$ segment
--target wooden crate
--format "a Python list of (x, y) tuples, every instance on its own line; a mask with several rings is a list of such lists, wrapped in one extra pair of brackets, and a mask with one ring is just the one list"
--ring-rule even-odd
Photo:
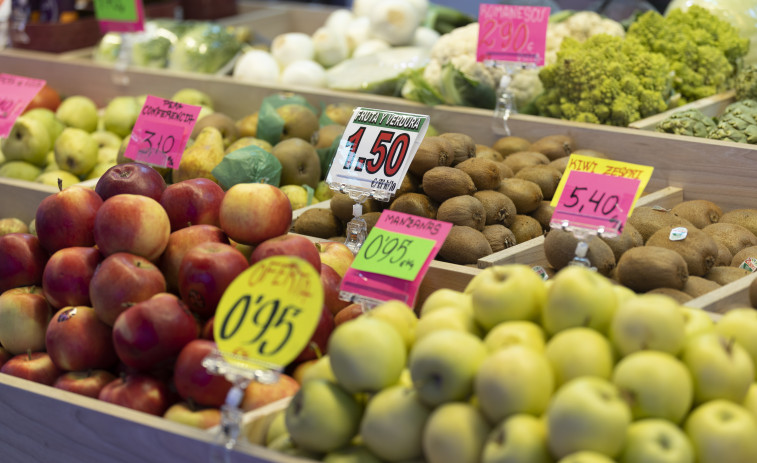
[(716, 117), (721, 115), (727, 106), (735, 101), (735, 91), (731, 90), (729, 91), (691, 102), (687, 104), (644, 119), (639, 120), (629, 124), (629, 127), (646, 130), (655, 130), (658, 123), (674, 113), (685, 110), (694, 109), (698, 109), (706, 115), (710, 117)]

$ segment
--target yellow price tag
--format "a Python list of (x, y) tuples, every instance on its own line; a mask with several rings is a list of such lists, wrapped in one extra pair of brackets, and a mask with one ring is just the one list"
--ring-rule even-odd
[(273, 256), (257, 263), (240, 274), (227, 289), (217, 307), (214, 325), (214, 338), (219, 350), (229, 362), (239, 363), (242, 357), (246, 367), (278, 369), (290, 363), (306, 346), (315, 330), (321, 315), (324, 295), (320, 276), (312, 266), (303, 259), (289, 256)]

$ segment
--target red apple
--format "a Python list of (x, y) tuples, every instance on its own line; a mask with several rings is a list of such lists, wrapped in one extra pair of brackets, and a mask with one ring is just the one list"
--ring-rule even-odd
[(201, 330), (200, 338), (213, 341), (214, 339), (214, 316), (211, 316), (204, 324)]
[(43, 249), (37, 237), (27, 233), (12, 233), (0, 237), (0, 292), (16, 287), (36, 285), (41, 285), (43, 270), (48, 258), (47, 252)]
[(214, 181), (204, 178), (195, 178), (181, 181), (168, 186), (163, 192), (159, 201), (169, 216), (172, 232), (191, 225), (206, 224), (220, 227), (219, 216), (220, 205), (224, 195), (223, 189)]
[(179, 272), (182, 260), (187, 251), (201, 243), (208, 242), (212, 242), (228, 244), (228, 238), (222, 229), (212, 225), (193, 225), (170, 233), (168, 243), (164, 252), (159, 261), (159, 266), (166, 280), (169, 291), (177, 293), (179, 292), (178, 282)]
[(318, 250), (312, 241), (301, 235), (291, 234), (286, 234), (271, 238), (257, 245), (250, 256), (250, 265), (254, 264), (259, 261), (271, 256), (280, 255), (285, 255), (294, 256), (302, 258), (308, 262), (320, 273), (321, 267), (321, 262)]
[(238, 250), (228, 244), (213, 242), (204, 242), (193, 247), (187, 251), (181, 261), (178, 277), (178, 287), (182, 299), (192, 311), (204, 319), (213, 315), (217, 305), (228, 286), (237, 276), (249, 267), (247, 260)]
[(199, 408), (187, 402), (178, 402), (169, 407), (162, 417), (168, 420), (201, 429), (208, 429), (220, 424), (221, 420), (221, 412), (219, 408), (209, 407), (211, 408)]
[(184, 303), (174, 295), (169, 293), (159, 293), (148, 299), (132, 306), (118, 316), (113, 326), (113, 344), (119, 359), (126, 365), (139, 370), (146, 370), (160, 366), (169, 361), (173, 363), (175, 358), (187, 343), (197, 338), (199, 330), (197, 322)]
[(201, 405), (219, 407), (224, 404), (227, 395), (232, 385), (224, 376), (214, 375), (208, 372), (202, 364), (203, 359), (217, 348), (215, 342), (202, 339), (190, 341), (181, 351), (174, 366), (174, 384), (179, 395), (186, 400), (191, 400)]
[(169, 392), (165, 383), (148, 375), (132, 374), (115, 379), (103, 387), (98, 397), (100, 400), (158, 416), (162, 416), (171, 404)]
[(328, 308), (324, 305), (322, 308), (321, 315), (317, 326), (308, 343), (292, 363), (298, 363), (316, 358), (327, 353), (327, 347), (329, 338), (335, 327), (335, 323), (334, 318)]
[(354, 255), (350, 249), (343, 243), (332, 241), (325, 242), (314, 243), (320, 254), (321, 262), (330, 266), (343, 278), (346, 272), (350, 267), (354, 259)]
[(146, 196), (131, 194), (121, 194), (110, 197), (105, 201), (97, 212), (94, 223), (94, 242), (106, 256), (119, 252), (126, 252), (138, 255), (153, 261), (160, 257), (167, 245), (170, 232), (170, 222), (164, 209), (157, 201)]
[(109, 326), (113, 325), (118, 315), (132, 305), (148, 299), (154, 295), (167, 290), (165, 279), (162, 273), (155, 264), (143, 257), (128, 253), (118, 252), (106, 257), (96, 270), (90, 282), (89, 291), (91, 303), (99, 319)]
[(68, 306), (90, 306), (89, 289), (90, 282), (98, 265), (102, 260), (102, 256), (97, 248), (91, 247), (68, 247), (55, 252), (48, 261), (43, 272), (43, 278), (42, 285), (45, 297), (55, 310)]
[(320, 275), (322, 284), (324, 289), (324, 304), (329, 310), (333, 316), (336, 316), (338, 312), (350, 304), (350, 302), (339, 298), (342, 277), (330, 266), (322, 263)]
[(47, 385), (52, 385), (61, 372), (55, 365), (48, 354), (44, 352), (30, 352), (17, 355), (8, 360), (0, 369), (0, 373), (6, 374)]
[(240, 407), (243, 411), (247, 412), (284, 398), (293, 396), (300, 388), (300, 384), (291, 376), (284, 374), (280, 374), (277, 382), (269, 384), (253, 381), (245, 388), (244, 395)]
[(43, 199), (38, 206), (35, 217), (35, 223), (36, 233), (43, 248), (51, 254), (62, 248), (77, 246), (90, 247), (95, 244), (94, 230), (95, 218), (103, 202), (100, 196), (90, 188), (74, 185)]
[(156, 201), (160, 201), (161, 196), (166, 187), (166, 183), (160, 173), (152, 167), (146, 164), (139, 162), (128, 162), (113, 166), (101, 175), (95, 187), (95, 192), (101, 196), (104, 201), (113, 196), (119, 194), (133, 194), (146, 196)]
[(288, 197), (278, 188), (272, 185), (261, 183), (241, 183), (233, 186), (226, 191), (220, 207), (219, 218), (221, 227), (228, 235), (233, 240), (243, 244), (257, 244), (273, 237), (288, 233), (292, 220), (292, 209)]
[(46, 348), (52, 359), (58, 368), (68, 371), (76, 371), (92, 369), (100, 369), (112, 367), (117, 360), (111, 339), (112, 335), (110, 327), (99, 320), (95, 312), (91, 307), (83, 306), (61, 308), (51, 319), (46, 332)]
[(56, 111), (61, 102), (60, 94), (53, 88), (47, 84), (45, 84), (28, 104), (24, 110), (24, 112), (37, 108), (47, 108), (54, 112)]
[(106, 370), (98, 369), (97, 370), (77, 371), (66, 372), (57, 378), (53, 385), (56, 388), (97, 399), (103, 387), (117, 378), (114, 374)]
[(45, 347), (45, 332), (52, 313), (52, 310), (39, 287), (29, 286), (30, 287), (13, 288), (0, 294), (0, 344), (11, 354), (15, 355), (31, 351), (43, 351)]
[(361, 304), (357, 303), (353, 303), (338, 312), (334, 319), (335, 326), (338, 326), (343, 323), (363, 315), (363, 308)]

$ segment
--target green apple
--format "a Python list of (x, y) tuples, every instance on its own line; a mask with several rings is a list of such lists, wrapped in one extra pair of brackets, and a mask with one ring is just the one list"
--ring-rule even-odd
[(73, 95), (64, 99), (58, 107), (56, 111), (56, 116), (66, 127), (74, 127), (90, 133), (96, 131), (98, 124), (98, 110), (96, 105), (93, 100), (85, 96), (79, 95)]
[(413, 383), (418, 391), (421, 402), (433, 407), (445, 402), (467, 400), (473, 391), (473, 384), (475, 375), (487, 354), (486, 348), (480, 338), (466, 332), (451, 330), (440, 330), (432, 333), (416, 341), (409, 355), (408, 365)]
[(284, 185), (279, 187), (282, 192), (286, 195), (290, 202), (291, 206), (293, 210), (300, 209), (308, 205), (308, 193), (305, 188), (299, 185)]
[(59, 187), (59, 179), (61, 182), (62, 188), (66, 188), (80, 182), (80, 179), (76, 176), (68, 172), (61, 170), (53, 170), (49, 171), (46, 171), (40, 174), (34, 181), (39, 183), (57, 188)]
[(423, 430), (429, 417), (431, 410), (419, 400), (417, 392), (411, 388), (397, 385), (390, 387), (379, 392), (370, 399), (365, 409), (360, 428), (360, 435), (365, 445), (376, 455), (385, 461), (399, 461), (422, 457), (423, 450), (421, 444)]
[(714, 331), (715, 325), (709, 313), (701, 309), (682, 306), (682, 310), (685, 324), (684, 327), (685, 338), (689, 339), (694, 336), (705, 332)]
[(491, 428), (485, 418), (475, 406), (464, 402), (449, 402), (441, 405), (434, 409), (429, 417), (422, 436), (422, 447), (427, 461), (435, 463), (478, 463)]
[(45, 125), (50, 141), (50, 146), (52, 147), (55, 141), (65, 127), (65, 125), (58, 119), (53, 111), (47, 108), (43, 108), (35, 108), (25, 112), (22, 117), (35, 119)]
[(43, 166), (47, 155), (50, 149), (50, 137), (44, 124), (36, 119), (28, 118), (24, 116), (20, 116), (16, 120), (8, 136), (4, 141), (3, 146), (3, 151), (6, 161), (25, 161), (38, 166)]
[[(757, 312), (754, 308), (736, 308), (728, 311), (720, 318), (715, 326), (715, 331), (730, 339), (735, 339), (749, 354), (753, 362), (757, 367)], [(755, 373), (757, 373), (756, 367)]]
[(34, 181), (35, 178), (41, 174), (42, 169), (38, 166), (25, 161), (9, 161), (0, 165), (0, 177), (10, 178), (29, 181)]
[(339, 383), (347, 390), (353, 393), (362, 392), (376, 392), (397, 382), (406, 363), (407, 353), (405, 342), (397, 331), (387, 322), (376, 318), (358, 317), (347, 323), (340, 324), (331, 334), (328, 344), (328, 351), (332, 370)]
[(612, 378), (613, 383), (619, 388), (629, 404), (634, 419), (649, 418), (661, 418), (677, 424), (684, 419), (691, 407), (693, 400), (693, 384), (691, 376), (686, 366), (679, 360), (670, 354), (658, 351), (639, 351), (625, 357), (616, 365)]
[(442, 288), (433, 292), (426, 298), (421, 306), (419, 313), (421, 318), (432, 312), (441, 308), (462, 308), (468, 310), (472, 313), (472, 300), (471, 295), (458, 291), (447, 288)]
[(619, 390), (609, 381), (601, 378), (585, 376), (573, 380), (563, 385), (554, 395), (546, 413), (548, 444), (553, 456), (560, 458), (579, 451), (586, 450), (597, 452), (612, 458), (618, 456), (624, 446), (627, 429), (632, 419), (630, 409), (623, 399)]
[(487, 331), (503, 321), (520, 320), (538, 320), (546, 298), (546, 289), (543, 281), (529, 266), (520, 264), (488, 267), (472, 278), (466, 287), (464, 291), (472, 296), (474, 317), (480, 326)]
[(757, 418), (757, 383), (752, 383), (742, 404), (745, 408), (753, 414), (756, 420)]
[(754, 416), (741, 406), (726, 400), (713, 400), (698, 406), (693, 410), (687, 419), (684, 428), (693, 446), (697, 463), (744, 463), (757, 461), (757, 421)]
[(105, 130), (113, 133), (122, 138), (131, 134), (134, 125), (141, 110), (141, 105), (138, 105), (137, 99), (132, 96), (117, 96), (107, 103), (103, 116), (103, 123)]
[(213, 100), (208, 94), (199, 90), (192, 88), (183, 88), (174, 93), (170, 99), (175, 102), (199, 106), (204, 106), (212, 110), (213, 108)]
[(736, 403), (742, 403), (754, 379), (754, 365), (747, 351), (736, 341), (714, 332), (699, 334), (687, 341), (681, 354), (681, 359), (688, 368), (693, 378), (695, 403), (701, 403), (712, 400), (721, 399), (731, 400)]
[(626, 444), (624, 449), (618, 460), (622, 463), (695, 463), (695, 458), (693, 448), (687, 436), (680, 428), (669, 421), (663, 419), (649, 418), (633, 422), (628, 429)]
[(382, 303), (365, 313), (364, 316), (370, 318), (377, 318), (387, 322), (399, 333), (403, 340), (408, 351), (411, 349), (416, 337), (416, 329), (418, 322), (418, 318), (410, 307), (402, 301), (396, 300), (391, 300)]
[(554, 334), (565, 329), (575, 327), (588, 327), (605, 334), (617, 308), (617, 297), (612, 283), (606, 278), (597, 272), (581, 266), (569, 266), (562, 269), (552, 278), (552, 282), (547, 294), (546, 301), (542, 315), (542, 323), (547, 333)]
[(273, 413), (275, 414), (271, 419), (265, 432), (264, 438), (264, 442), (266, 446), (280, 436), (288, 434), (286, 427), (285, 414), (286, 416), (286, 408)]
[(311, 452), (326, 453), (347, 445), (358, 434), (360, 422), (363, 412), (363, 408), (351, 394), (335, 383), (324, 380), (313, 380), (304, 383), (297, 393), (293, 396), (285, 412), (285, 423), (292, 440), (299, 448)]
[(520, 413), (540, 415), (545, 411), (554, 390), (554, 379), (552, 370), (547, 359), (543, 354), (524, 346), (516, 345), (508, 348), (499, 350), (489, 355), (481, 364), (474, 380), (474, 391), (482, 411), (491, 424), (498, 423), (509, 416)]
[(558, 461), (557, 463), (614, 463), (616, 461), (600, 453), (591, 451), (579, 451), (566, 456)]
[(117, 164), (114, 162), (101, 162), (103, 163), (98, 163), (89, 171), (85, 177), (85, 180), (97, 179), (101, 177), (106, 171)]
[(547, 445), (546, 428), (544, 420), (527, 414), (517, 414), (509, 417), (497, 425), (489, 434), (485, 443), (481, 459), (481, 463), (551, 463), (552, 461)]
[(675, 355), (680, 351), (684, 343), (684, 317), (679, 305), (676, 301), (667, 296), (656, 294), (641, 294), (619, 306), (610, 326), (610, 337), (611, 341), (620, 354), (624, 356), (636, 351), (646, 349), (663, 351)]
[(612, 347), (608, 339), (592, 328), (574, 327), (559, 332), (548, 341), (545, 350), (545, 355), (554, 372), (555, 386), (558, 387), (575, 378), (583, 376), (594, 376), (606, 379), (610, 379), (614, 365), (614, 355)]
[(77, 176), (81, 176), (85, 175), (92, 170), (97, 162), (98, 154), (98, 146), (96, 141), (91, 137), (90, 133), (78, 128), (71, 127), (67, 127), (61, 134), (56, 141), (54, 147), (56, 163), (61, 169), (67, 171)]
[(351, 444), (346, 447), (330, 452), (323, 456), (320, 460), (323, 463), (383, 463), (383, 460), (380, 459), (364, 445), (356, 444)]
[(421, 339), (434, 332), (442, 330), (453, 330), (465, 332), (472, 334), (477, 337), (481, 336), (481, 330), (475, 320), (472, 312), (459, 308), (448, 307), (442, 308), (421, 316), (416, 325), (415, 336), (416, 341)]
[(484, 343), (490, 353), (514, 345), (521, 345), (529, 347), (538, 352), (544, 352), (545, 346), (545, 334), (543, 329), (538, 325), (529, 321), (510, 321), (500, 323), (491, 329), (486, 335), (484, 339)]
[(302, 377), (302, 382), (304, 382), (316, 379), (324, 379), (332, 382), (336, 382), (336, 379), (331, 368), (330, 359), (329, 354), (319, 357), (312, 366), (306, 370)]

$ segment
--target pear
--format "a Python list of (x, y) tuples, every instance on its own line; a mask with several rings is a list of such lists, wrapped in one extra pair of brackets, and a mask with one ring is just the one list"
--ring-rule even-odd
[(205, 93), (199, 90), (191, 88), (184, 88), (177, 91), (170, 99), (175, 102), (206, 107), (212, 110), (213, 108), (213, 102), (211, 97)]
[(7, 138), (3, 144), (3, 151), (6, 161), (25, 161), (40, 167), (44, 165), (46, 156), (50, 148), (50, 138), (47, 130), (44, 124), (38, 120), (22, 116), (17, 118)]
[(99, 117), (97, 107), (93, 100), (85, 96), (77, 95), (73, 95), (64, 99), (56, 110), (56, 116), (64, 125), (81, 129), (91, 133), (97, 129)]
[(33, 181), (42, 172), (40, 167), (25, 161), (9, 161), (0, 165), (0, 177), (10, 178), (29, 181)]
[(277, 114), (284, 120), (284, 128), (281, 136), (281, 140), (285, 140), (291, 138), (299, 138), (309, 142), (319, 127), (318, 119), (315, 113), (305, 106), (297, 104), (284, 104), (276, 110)]
[(119, 96), (114, 98), (107, 104), (103, 117), (103, 122), (105, 130), (113, 133), (121, 137), (125, 137), (130, 134), (139, 114), (142, 106), (138, 106), (137, 98), (130, 96)]
[(291, 138), (286, 140), (283, 140), (275, 145), (272, 153), (280, 162), (282, 166), (281, 179), (281, 185), (307, 185), (315, 189), (321, 177), (321, 171), (320, 160), (314, 147), (309, 143), (299, 138)]
[(108, 163), (117, 164), (117, 158), (119, 150), (118, 147), (101, 147), (98, 151), (97, 163)]
[(53, 111), (47, 108), (35, 108), (27, 111), (22, 115), (26, 118), (32, 118), (44, 124), (47, 130), (50, 140), (50, 146), (52, 147), (55, 141), (65, 127), (65, 125), (58, 119)]
[(56, 141), (54, 147), (56, 164), (62, 169), (69, 172), (77, 176), (83, 176), (90, 172), (97, 162), (99, 149), (97, 143), (88, 132), (82, 129), (71, 127), (67, 127), (61, 134)]
[(44, 172), (35, 179), (35, 182), (58, 188), (58, 180), (62, 180), (62, 189), (81, 182), (79, 178), (69, 172), (62, 170), (55, 170), (53, 171)]
[(212, 169), (216, 167), (223, 159), (225, 155), (223, 137), (220, 131), (216, 127), (208, 126), (203, 129), (198, 135), (192, 145), (184, 151), (178, 169), (172, 171), (172, 182), (175, 183), (185, 180), (195, 178), (207, 178), (216, 182), (216, 178), (211, 174)]
[(118, 150), (122, 142), (123, 137), (120, 136), (113, 132), (106, 130), (97, 130), (91, 134), (97, 143), (99, 148), (106, 148), (104, 147), (114, 148)]
[(28, 225), (20, 219), (13, 217), (9, 217), (0, 219), (0, 236), (12, 233), (28, 233), (29, 231)]
[(224, 147), (228, 147), (239, 138), (239, 132), (233, 119), (223, 113), (215, 112), (198, 120), (193, 129), (191, 138), (196, 138), (203, 128), (210, 126), (217, 128), (222, 134), (224, 143)]
[(312, 142), (316, 149), (330, 148), (336, 138), (341, 138), (346, 127), (339, 124), (328, 124), (330, 125), (321, 126), (317, 132), (314, 134)]
[(226, 154), (230, 153), (239, 149), (249, 146), (256, 146), (263, 149), (271, 154), (273, 147), (269, 142), (258, 138), (252, 137), (241, 137), (233, 143), (226, 148)]
[(257, 137), (257, 128), (259, 116), (259, 112), (255, 112), (255, 113), (248, 115), (237, 121), (236, 125), (239, 131), (239, 137)]
[(85, 180), (88, 180), (100, 178), (107, 170), (116, 165), (117, 165), (115, 161), (109, 162), (99, 162), (86, 176)]
[(351, 118), (354, 110), (354, 106), (344, 103), (337, 103), (335, 104), (330, 104), (325, 107), (324, 112), (327, 117), (337, 124), (346, 126)]

